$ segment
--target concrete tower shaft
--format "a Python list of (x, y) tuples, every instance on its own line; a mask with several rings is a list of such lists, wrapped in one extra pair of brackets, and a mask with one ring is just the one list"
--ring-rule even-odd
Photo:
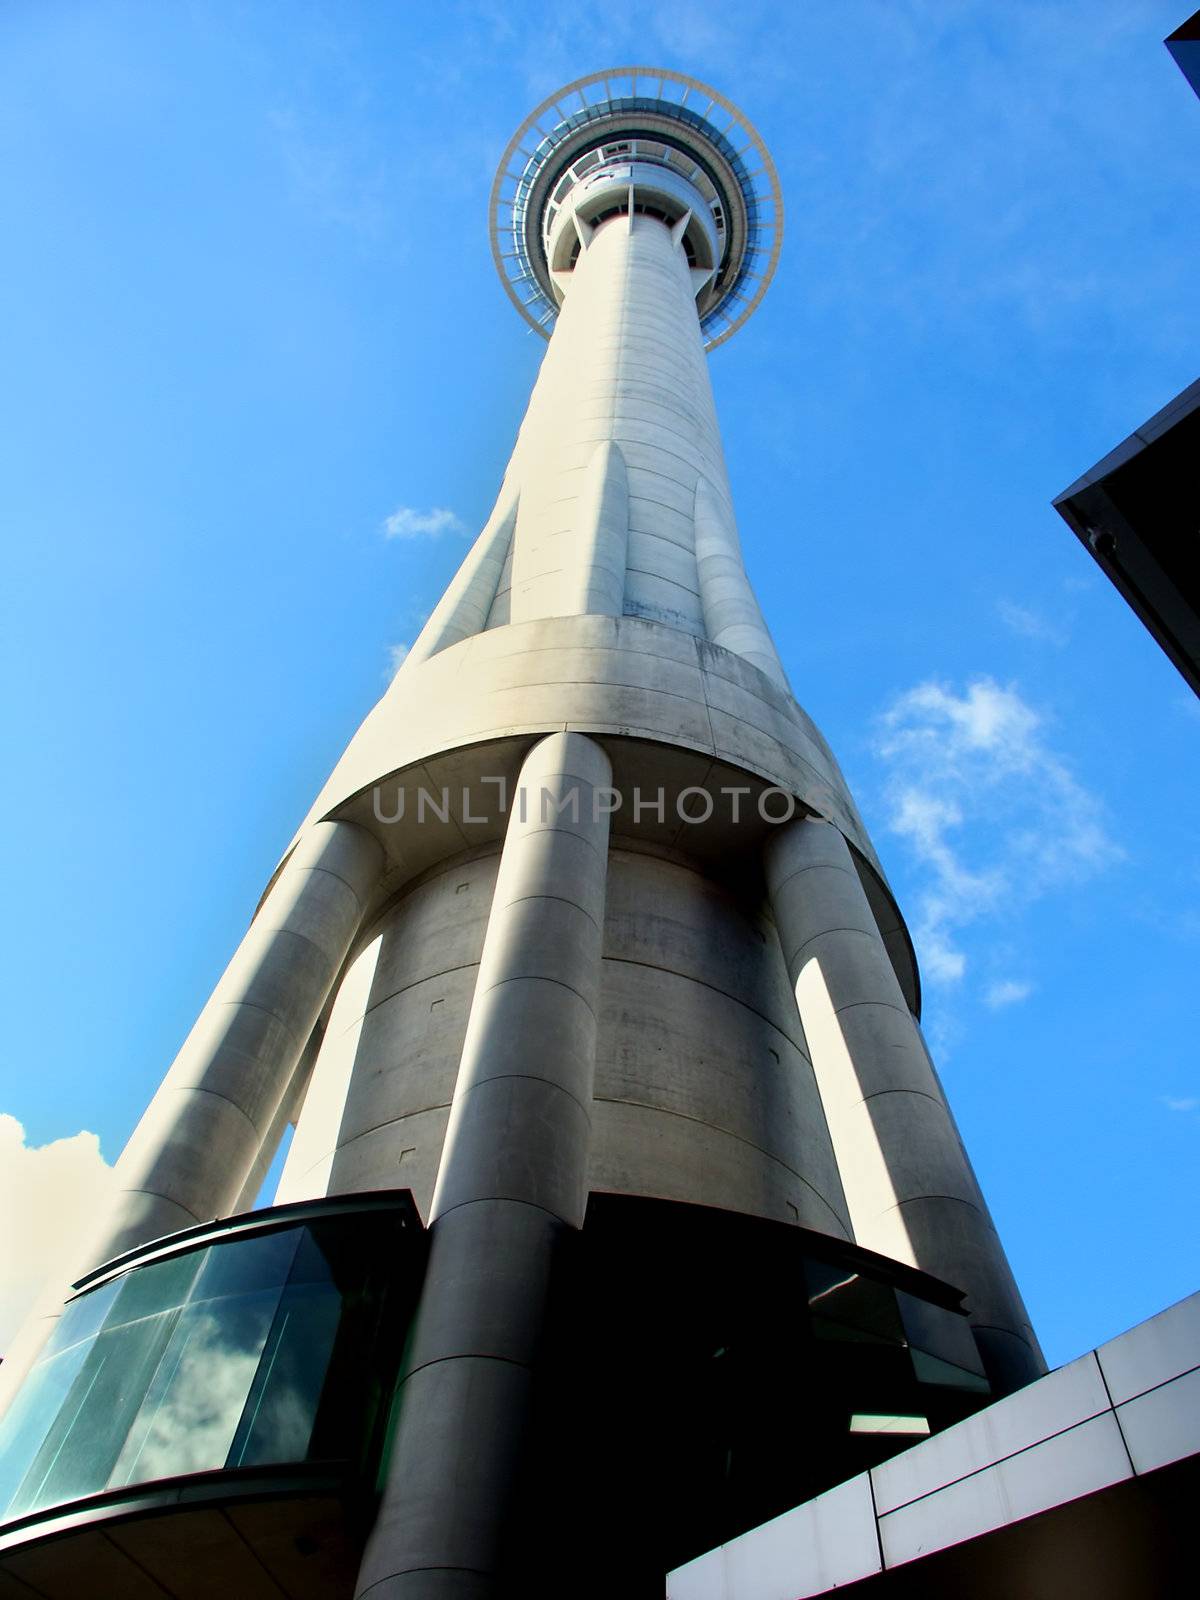
[[(492, 200), (497, 261), (512, 299), (550, 342), (494, 510), (385, 695), (356, 733), (278, 867), (242, 945), (119, 1161), (117, 1206), (83, 1254), (82, 1267), (247, 1206), (289, 1120), (297, 1126), (276, 1201), (355, 1208), (410, 1190), (430, 1251), (395, 1393), (390, 1457), (356, 1592), (372, 1598), (489, 1595), (521, 1573), (545, 1533), (514, 1534), (513, 1500), (552, 1329), (558, 1267), (606, 1204), (605, 1248), (635, 1254), (650, 1206), (698, 1242), (714, 1304), (734, 1299), (730, 1228), (752, 1226), (765, 1280), (799, 1281), (799, 1247), (842, 1263), (795, 1315), (875, 1274), (910, 1309), (927, 1294), (954, 1327), (929, 1380), (1009, 1390), (1043, 1370), (1036, 1341), (920, 1033), (917, 968), (903, 921), (833, 753), (793, 696), (744, 566), (705, 354), (742, 324), (761, 298), (778, 254), (783, 212), (770, 156), (735, 107), (692, 80), (639, 67), (582, 80), (541, 106), (509, 146)], [(635, 1344), (642, 1305), (618, 1273), (613, 1291)], [(720, 1502), (732, 1527), (748, 1505), (764, 1516), (761, 1484)], [(58, 1306), (25, 1339), (29, 1363)], [(723, 1446), (713, 1482), (729, 1477)]]
[(409, 659), (413, 666), (472, 631), (552, 617), (599, 615), (643, 617), (738, 652), (786, 689), (784, 672), (745, 573), (695, 302), (694, 283), (678, 229), (637, 211), (588, 226), (588, 241), (567, 278), (568, 290), (493, 515), (448, 596), (415, 643)]

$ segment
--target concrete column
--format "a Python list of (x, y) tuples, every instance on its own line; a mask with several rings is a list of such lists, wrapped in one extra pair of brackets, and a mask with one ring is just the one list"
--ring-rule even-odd
[(414, 643), (404, 663), (405, 667), (414, 666), (454, 644), (483, 630), (495, 597), (517, 520), (519, 495), (506, 479), (492, 514)]
[(76, 1259), (70, 1278), (49, 1289), (21, 1331), (2, 1367), (1, 1413), (53, 1328), (72, 1280), (95, 1265), (155, 1238), (235, 1210), (241, 1200), (262, 1148), (269, 1142), (322, 1008), (346, 956), (383, 865), (383, 850), (366, 830), (346, 822), (319, 822), (305, 832), (277, 879), (115, 1166), (112, 1203)]
[(373, 837), (355, 824), (329, 821), (316, 824), (299, 841), (119, 1159), (115, 1176), (117, 1201), (96, 1254), (97, 1261), (132, 1248), (149, 1239), (223, 1214), (236, 1202), (355, 935), (383, 864), (383, 850)]
[(739, 538), (730, 503), (717, 495), (705, 478), (697, 480), (695, 499), (695, 547), (701, 599), (707, 636), (714, 643), (744, 656), (790, 694), (788, 682), (743, 564)]
[(517, 1473), (553, 1256), (559, 1240), (584, 1217), (609, 828), (600, 790), (611, 782), (611, 765), (601, 748), (582, 734), (554, 734), (534, 747), (524, 764), (505, 842), (431, 1215), (431, 1256), (410, 1355), (398, 1399), (398, 1421), (382, 1504), (363, 1562), (357, 1594), (374, 1600), (493, 1595), (497, 1592), (508, 1494)]
[(977, 1342), (992, 1381), (1002, 1393), (1018, 1387), (1046, 1370), (1010, 1269), (915, 1020), (908, 1010), (844, 837), (833, 825), (815, 819), (794, 821), (774, 834), (765, 852), (770, 897), (836, 1153), (856, 1242), (943, 1278), (964, 1291)]
[[(271, 1126), (263, 1141), (232, 1209), (235, 1214), (253, 1209), (268, 1172), (278, 1153), (289, 1125), (295, 1125), (305, 1100), (308, 1087), (324, 1042), (324, 1031), (319, 1024), (312, 1032), (274, 1116)], [(276, 1198), (270, 1197), (264, 1203), (269, 1206), (278, 1203)]]

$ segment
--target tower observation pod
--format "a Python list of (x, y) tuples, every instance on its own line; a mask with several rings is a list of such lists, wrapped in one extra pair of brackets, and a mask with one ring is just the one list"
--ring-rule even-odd
[[(510, 299), (548, 346), (494, 509), (388, 690), (355, 734), (269, 881), (249, 929), (118, 1161), (114, 1203), (10, 1353), (0, 1475), (0, 1579), (40, 1595), (272, 1596), (447, 1600), (503, 1595), (661, 1596), (667, 1570), (837, 1484), (1042, 1373), (1040, 1352), (920, 1032), (918, 972), (904, 921), (832, 752), (795, 698), (744, 565), (707, 362), (759, 306), (779, 259), (784, 211), (772, 158), (748, 120), (716, 91), (676, 73), (638, 66), (581, 78), (539, 106), (511, 140), (490, 198), (494, 259)], [(275, 1202), (250, 1210), (288, 1125), (295, 1127)]]

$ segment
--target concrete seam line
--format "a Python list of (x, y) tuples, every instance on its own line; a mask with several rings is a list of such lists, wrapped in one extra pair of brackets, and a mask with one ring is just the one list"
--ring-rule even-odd
[(861, 1000), (863, 1001), (848, 1002), (842, 1006), (834, 1008), (834, 1014), (839, 1017), (843, 1012), (868, 1006), (877, 1006), (883, 1009), (894, 1011), (916, 1026), (917, 1020), (909, 1009), (903, 1004), (897, 1005), (892, 1002), (880, 1000)]
[[(200, 1217), (188, 1206), (167, 1196), (140, 1186), (135, 1186), (117, 1191), (121, 1195), (142, 1194), (151, 1199), (164, 1201), (192, 1217), (197, 1226), (216, 1219)], [(143, 1242), (147, 1244), (155, 1241), (148, 1240)], [(61, 1309), (55, 1315), (61, 1315)], [(99, 1266), (104, 1266), (103, 1261)]]
[(946, 1103), (941, 1097), (932, 1094), (925, 1090), (903, 1087), (876, 1090), (861, 1097), (859, 1104), (865, 1104), (874, 1099), (885, 1095), (898, 1094), (909, 1094), (918, 1096), (928, 1099), (949, 1115)]
[(595, 1020), (597, 1015), (595, 1008), (581, 992), (565, 981), (540, 974), (515, 974), (508, 977), (502, 977), (482, 988), (477, 985), (472, 1005), (482, 996), (512, 983), (532, 982), (553, 984), (576, 996)]
[(988, 1223), (989, 1231), (995, 1233), (994, 1224), (990, 1223), (983, 1208), (974, 1201), (955, 1195), (934, 1192), (932, 1193), (913, 1195), (897, 1202), (876, 1215), (882, 1216), (901, 1209), (906, 1205), (934, 1200), (959, 1204), (971, 1209), (975, 1214)]
[(828, 1212), (844, 1227), (849, 1219), (840, 1216), (830, 1202), (810, 1181), (780, 1158), (753, 1141), (733, 1131), (689, 1114), (646, 1102), (612, 1096), (594, 1095), (593, 1104), (625, 1105), (651, 1111), (657, 1114), (676, 1118), (708, 1129), (757, 1151), (768, 1160), (795, 1178), (816, 1197)]
[(527, 1073), (512, 1072), (492, 1074), (484, 1078), (474, 1079), (456, 1100), (460, 1103), (466, 1100), (468, 1096), (488, 1084), (500, 1082), (517, 1081), (531, 1082), (551, 1088), (561, 1093), (574, 1103), (581, 1111), (589, 1125), (591, 1120), (589, 1106), (585, 1105), (573, 1092), (553, 1079), (540, 1077)]
[[(679, 550), (690, 556), (695, 557), (695, 545), (687, 543), (651, 529), (637, 526), (631, 522), (628, 531), (630, 535), (636, 534), (640, 537), (646, 539), (654, 539), (662, 543), (668, 544), (671, 548)], [(645, 502), (659, 505), (668, 510), (673, 509), (661, 502), (652, 501)]]
[[(321, 873), (334, 879), (344, 885), (348, 890), (361, 910), (365, 910), (365, 903), (356, 888), (340, 873), (335, 871), (331, 868), (317, 864), (299, 869), (298, 871), (312, 874)], [(383, 855), (382, 848), (375, 839), (373, 835), (368, 835)]]
[[(298, 1041), (298, 1035), (294, 1026), (270, 1008), (245, 999), (234, 999), (230, 1000), (220, 1000), (216, 1003), (222, 1008), (244, 1008), (269, 1017), (278, 1022), (280, 1026), (294, 1041)], [(299, 1041), (302, 1049), (307, 1040)], [(208, 1010), (207, 1004), (201, 1014)]]
[[(818, 870), (830, 870), (842, 872), (861, 885), (861, 881), (852, 865), (846, 866), (836, 862), (811, 862), (796, 868), (779, 881), (772, 892), (775, 896), (796, 878), (807, 872)], [(824, 823), (825, 826), (833, 827), (835, 832), (839, 832), (834, 824)], [(805, 822), (815, 819), (797, 818), (798, 821)]]
[(653, 972), (660, 972), (684, 982), (694, 983), (712, 993), (716, 993), (766, 1023), (773, 1031), (793, 1046), (804, 1060), (811, 1066), (811, 1059), (805, 1044), (795, 1039), (770, 1017), (740, 997), (703, 978), (655, 963), (641, 961), (634, 958), (612, 955), (604, 955), (603, 960), (614, 964), (630, 966)]
[(626, 571), (640, 576), (647, 576), (676, 588), (698, 600), (700, 599), (700, 592), (675, 579), (668, 578), (661, 574), (627, 565)]
[(584, 915), (598, 932), (602, 931), (602, 926), (590, 912), (576, 901), (570, 900), (565, 896), (546, 893), (533, 893), (519, 896), (493, 908), (503, 911), (508, 910), (515, 906), (531, 901), (552, 901), (566, 905)]
[(402, 1391), (411, 1378), (436, 1366), (462, 1360), (495, 1362), (503, 1366), (521, 1371), (532, 1373), (534, 1368), (532, 1363), (520, 1361), (492, 1352), (481, 1352), (465, 1350), (445, 1355), (432, 1357), (407, 1370), (396, 1387), (396, 1395)]
[[(335, 973), (342, 963), (332, 956), (307, 935), (285, 925), (264, 926), (260, 931), (263, 933), (286, 937), (302, 941), (318, 954), (323, 962), (332, 967)], [(349, 937), (352, 943), (353, 931)], [(344, 961), (345, 957), (340, 958)]]
[[(1029, 1341), (1024, 1334), (1016, 1332), (1013, 1328), (986, 1322), (971, 1322), (970, 1326), (973, 1331), (985, 1331), (999, 1333), (1028, 1346)], [(1188, 1374), (1181, 1374), (1178, 1376), (1185, 1376)], [(1156, 1385), (1152, 1387), (1159, 1387), (1162, 1385)], [(1170, 1382), (1175, 1380), (1164, 1380)]]
[(602, 852), (585, 833), (573, 831), (569, 828), (558, 828), (547, 826), (525, 827), (519, 824), (521, 828), (520, 834), (514, 837), (521, 839), (530, 838), (540, 834), (564, 835), (580, 841), (602, 859), (607, 859), (607, 845)]
[(443, 1219), (466, 1207), (486, 1203), (496, 1203), (506, 1205), (518, 1205), (545, 1215), (563, 1227), (568, 1227), (576, 1232), (581, 1231), (572, 1224), (567, 1223), (561, 1215), (540, 1204), (523, 1198), (512, 1196), (486, 1196), (460, 1201), (440, 1212), (434, 1222), (428, 1226), (430, 1230), (441, 1223)]
[(354, 1026), (360, 1024), (382, 1006), (426, 984), (459, 972), (467, 971), (480, 966), (480, 958), (476, 960), (445, 968), (401, 986), (371, 1004), (357, 1017), (353, 1019), (337, 1034), (333, 1036), (339, 1039)]
[(406, 1121), (411, 1117), (422, 1116), (438, 1110), (449, 1110), (453, 1101), (442, 1101), (433, 1103), (395, 1117), (387, 1118), (364, 1129), (333, 1148), (332, 1152), (335, 1156), (348, 1149), (358, 1141), (378, 1132), (383, 1129), (393, 1127)]
[(257, 1137), (264, 1136), (245, 1109), (227, 1095), (223, 1093), (200, 1084), (183, 1086), (173, 1086), (171, 1092), (183, 1094), (204, 1094), (216, 1099), (224, 1100), (240, 1114)]
[(799, 958), (801, 952), (818, 939), (826, 937), (831, 934), (846, 933), (858, 934), (882, 946), (882, 940), (879, 936), (877, 929), (873, 931), (849, 926), (826, 927), (816, 934), (811, 935), (800, 943), (788, 958), (789, 964)]

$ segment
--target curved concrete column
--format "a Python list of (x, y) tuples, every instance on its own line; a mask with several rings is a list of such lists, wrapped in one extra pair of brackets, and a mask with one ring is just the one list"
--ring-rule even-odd
[(518, 514), (519, 495), (506, 483), (488, 521), (414, 643), (403, 665), (414, 665), (484, 629), (498, 589), (511, 544)]
[(845, 839), (833, 825), (813, 819), (794, 821), (774, 834), (765, 851), (771, 902), (832, 1137), (856, 1242), (937, 1275), (964, 1291), (975, 1336), (993, 1383), (1004, 1393), (1046, 1370), (1028, 1317), (914, 1017), (908, 1010)]
[(743, 565), (739, 539), (730, 511), (704, 477), (697, 480), (695, 496), (695, 551), (706, 633), (711, 642), (745, 657), (789, 694), (790, 686)]
[(431, 1254), (409, 1360), (398, 1398), (399, 1419), (383, 1501), (360, 1573), (358, 1596), (444, 1597), (496, 1593), (508, 1492), (516, 1474), (554, 1251), (560, 1238), (584, 1219), (609, 829), (604, 790), (611, 781), (611, 765), (601, 748), (583, 735), (556, 733), (535, 746), (524, 763), (503, 851), (433, 1204)]
[[(262, 1143), (232, 1209), (235, 1214), (253, 1209), (266, 1177), (279, 1151), (289, 1125), (296, 1126), (324, 1041), (324, 1032), (319, 1023), (313, 1030), (277, 1109), (270, 1128)], [(268, 1204), (279, 1203), (276, 1196)]]
[(384, 862), (381, 847), (364, 829), (346, 822), (321, 822), (306, 832), (287, 862), (118, 1161), (115, 1174), (116, 1204), (94, 1249), (94, 1259), (103, 1260), (161, 1235), (222, 1214), (234, 1205), (272, 1124), (353, 938)]
[(7, 1354), (0, 1382), (0, 1414), (53, 1329), (73, 1280), (94, 1266), (156, 1238), (234, 1210), (244, 1201), (262, 1151), (282, 1132), (281, 1112), (290, 1112), (296, 1076), (311, 1064), (307, 1053), (317, 1019), (346, 956), (383, 865), (383, 849), (364, 829), (346, 822), (321, 822), (306, 830), (268, 894), (237, 951), (128, 1142), (114, 1169), (112, 1203), (75, 1259), (70, 1276), (54, 1284), (40, 1300)]

